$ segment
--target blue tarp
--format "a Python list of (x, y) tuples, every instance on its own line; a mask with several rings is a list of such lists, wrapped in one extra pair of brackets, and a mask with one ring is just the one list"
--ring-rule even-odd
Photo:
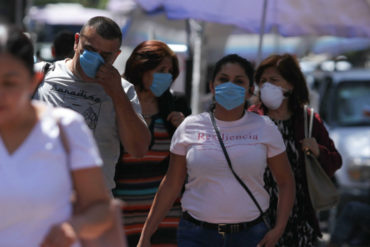
[[(366, 0), (269, 0), (267, 5), (266, 24), (266, 32), (270, 32), (274, 27), (282, 36), (300, 36), (309, 34), (316, 35), (329, 35), (343, 37), (370, 37), (370, 6)], [(185, 19), (189, 18), (211, 22), (234, 25), (251, 33), (259, 33), (262, 14), (263, 0), (136, 0), (146, 11), (151, 12), (162, 8), (170, 19)]]

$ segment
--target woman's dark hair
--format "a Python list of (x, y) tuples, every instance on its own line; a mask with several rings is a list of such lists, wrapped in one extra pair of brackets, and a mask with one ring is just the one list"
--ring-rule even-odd
[(216, 63), (212, 74), (211, 81), (214, 82), (216, 76), (219, 71), (221, 70), (222, 66), (228, 63), (235, 63), (240, 65), (244, 70), (249, 80), (250, 86), (251, 88), (253, 85), (253, 79), (254, 69), (252, 63), (250, 62), (246, 59), (236, 54), (232, 54), (225, 56), (222, 58)]
[(309, 103), (309, 94), (305, 78), (301, 70), (298, 62), (295, 57), (289, 54), (285, 54), (281, 55), (272, 55), (263, 60), (256, 70), (255, 76), (255, 80), (257, 84), (259, 84), (263, 73), (267, 68), (274, 67), (287, 82), (293, 86), (293, 90), (291, 93), (289, 100), (289, 109), (293, 112), (298, 108), (302, 108), (304, 105)]
[(143, 85), (142, 78), (145, 72), (155, 69), (166, 57), (170, 58), (172, 62), (172, 70), (171, 72), (174, 82), (179, 74), (179, 66), (178, 59), (175, 53), (164, 43), (160, 41), (154, 40), (146, 41), (139, 44), (133, 51), (126, 63), (125, 71), (123, 77), (141, 90), (143, 89)]
[(34, 73), (34, 67), (33, 46), (31, 40), (19, 29), (13, 26), (9, 26), (0, 23), (0, 53), (7, 53), (13, 56), (21, 61), (26, 67), (29, 71), (32, 76)]
[(119, 41), (120, 46), (122, 42), (122, 33), (120, 28), (116, 22), (115, 22), (111, 19), (107, 17), (101, 16), (97, 16), (88, 20), (88, 22), (82, 26), (80, 33), (83, 34), (85, 28), (89, 26), (90, 27), (94, 27), (96, 30), (97, 34), (98, 34), (103, 38), (109, 40), (111, 40), (118, 39)]

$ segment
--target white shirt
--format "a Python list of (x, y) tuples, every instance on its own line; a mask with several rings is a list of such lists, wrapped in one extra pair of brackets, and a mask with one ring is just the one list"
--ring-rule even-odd
[[(218, 140), (208, 113), (203, 113), (187, 117), (177, 129), (173, 136), (170, 151), (175, 154), (186, 156), (188, 179), (181, 202), (183, 211), (187, 211), (196, 219), (212, 223), (234, 223), (251, 221), (261, 214), (250, 197), (232, 174)], [(234, 121), (221, 121), (216, 119), (216, 123), (219, 129), (236, 174), (241, 178), (251, 191), (264, 212), (269, 206), (269, 196), (264, 187), (263, 176), (267, 163), (267, 158), (273, 157), (286, 150), (280, 133), (272, 121), (267, 117), (260, 116), (251, 112), (246, 112), (241, 119)]]
[[(2, 138), (0, 138), (0, 247), (34, 247), (39, 246), (52, 225), (65, 221), (71, 216), (72, 210), (71, 204), (72, 186), (70, 169), (75, 170), (92, 167), (101, 166), (102, 162), (93, 138), (82, 117), (73, 111), (66, 109), (49, 109), (41, 117), (27, 137), (18, 149), (10, 155), (4, 145)], [(56, 118), (59, 118), (70, 146), (70, 168), (66, 162), (66, 154), (59, 135), (59, 129), (56, 123)], [(33, 104), (40, 104), (40, 102), (33, 102)]]

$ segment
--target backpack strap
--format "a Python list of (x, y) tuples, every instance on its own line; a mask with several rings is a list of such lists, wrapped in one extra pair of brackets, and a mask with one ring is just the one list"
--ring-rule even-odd
[(42, 70), (42, 71), (44, 75), (45, 78), (45, 76), (49, 71), (49, 70), (55, 66), (55, 64), (50, 62), (46, 62)]
[(33, 99), (35, 95), (38, 87), (40, 87), (40, 86), (44, 80), (44, 79), (46, 75), (50, 70), (54, 70), (55, 66), (55, 63), (51, 62), (45, 62), (44, 66), (43, 64), (41, 71), (40, 69), (36, 69), (36, 75), (38, 78), (37, 87), (33, 93), (32, 96)]

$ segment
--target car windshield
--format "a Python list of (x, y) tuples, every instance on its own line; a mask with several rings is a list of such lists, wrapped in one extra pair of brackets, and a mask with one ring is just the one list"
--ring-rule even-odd
[(335, 103), (334, 117), (334, 121), (343, 126), (363, 126), (370, 125), (370, 81), (347, 81), (341, 83), (336, 90)]

